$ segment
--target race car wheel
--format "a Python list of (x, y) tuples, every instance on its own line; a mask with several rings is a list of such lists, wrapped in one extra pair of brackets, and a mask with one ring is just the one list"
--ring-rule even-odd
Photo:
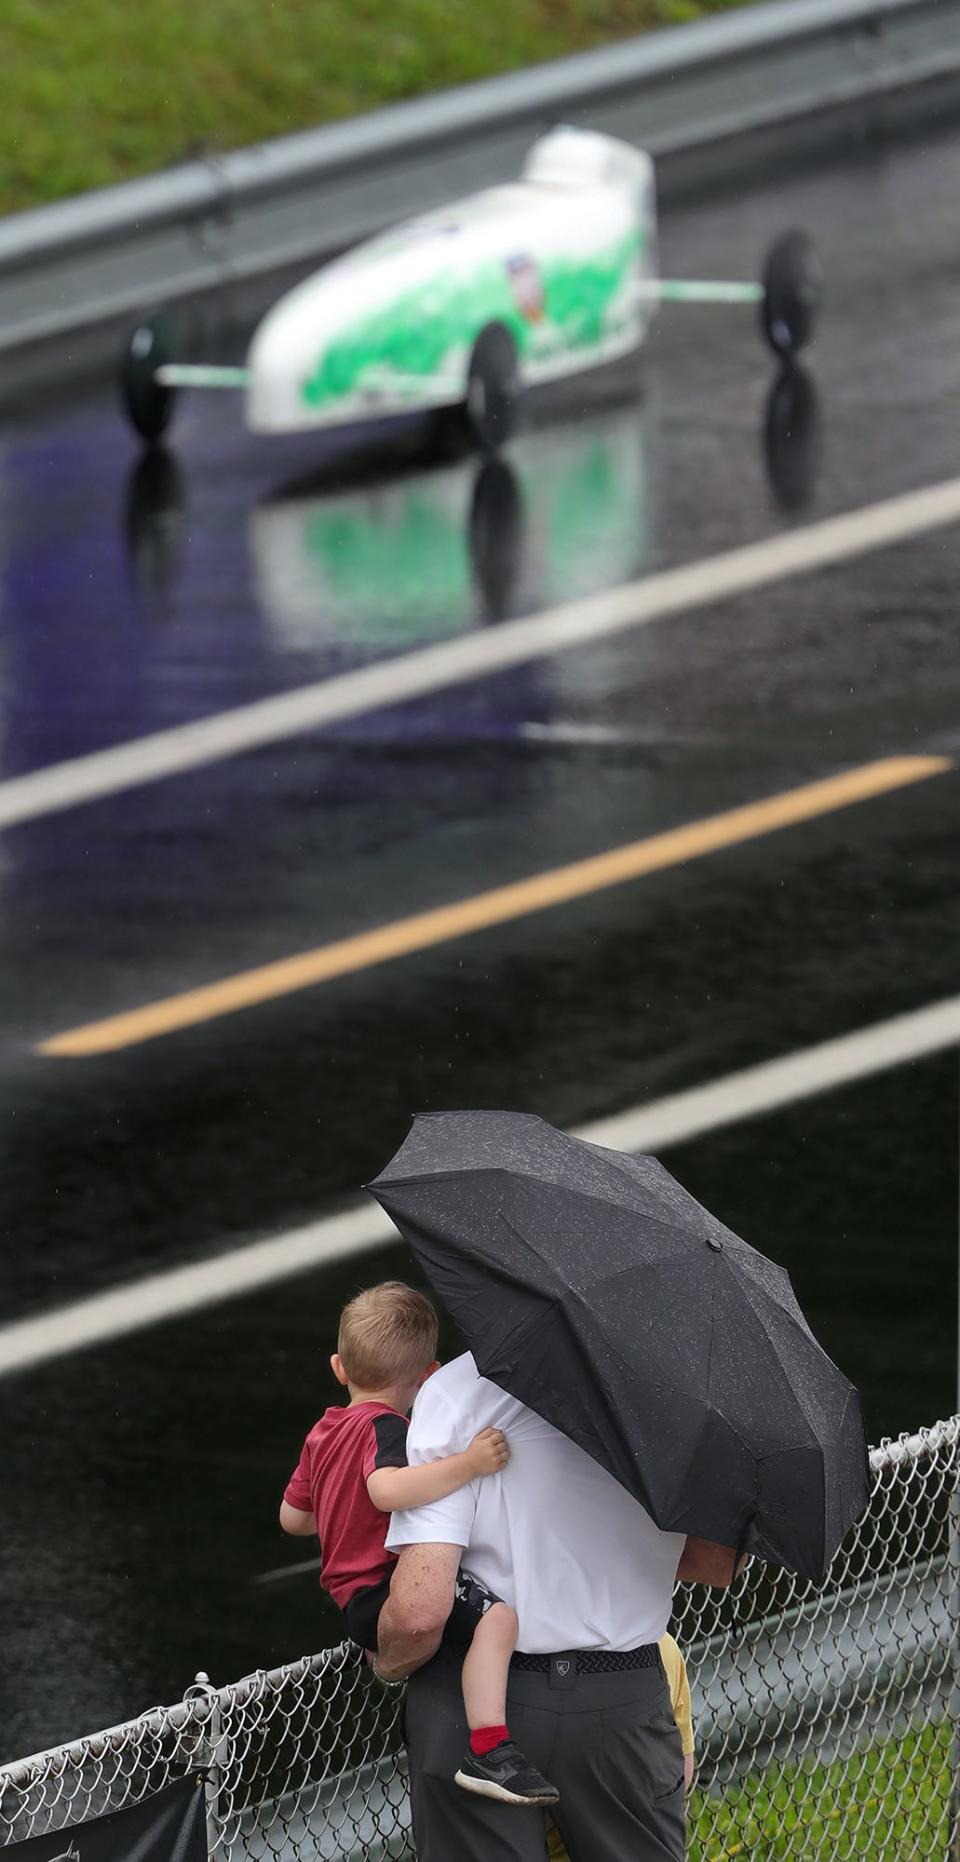
[(818, 319), (822, 295), (822, 267), (814, 245), (807, 235), (799, 231), (791, 231), (777, 239), (770, 250), (764, 270), (764, 295), (761, 305), (761, 325), (767, 341), (775, 353), (786, 358), (797, 356), (811, 340)]
[(503, 323), (490, 323), (481, 331), (475, 343), (469, 365), (464, 411), (467, 428), (473, 443), (484, 451), (493, 451), (510, 439), (516, 428), (519, 409), (520, 389), (517, 347), (510, 330)]
[(167, 318), (159, 314), (144, 319), (133, 329), (127, 341), (120, 364), (120, 385), (122, 400), (129, 418), (136, 431), (150, 444), (156, 443), (169, 425), (176, 398), (176, 390), (156, 383), (156, 369), (173, 360), (171, 324)]

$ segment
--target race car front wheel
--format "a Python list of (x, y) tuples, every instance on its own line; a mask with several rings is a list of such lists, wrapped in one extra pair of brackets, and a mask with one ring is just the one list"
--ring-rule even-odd
[(509, 329), (503, 323), (490, 323), (482, 329), (474, 345), (469, 365), (464, 410), (466, 425), (473, 443), (483, 451), (495, 451), (512, 437), (517, 424), (521, 391), (516, 343)]
[(764, 295), (761, 305), (761, 323), (766, 339), (775, 353), (784, 358), (796, 357), (812, 339), (818, 318), (822, 295), (822, 268), (816, 249), (808, 236), (801, 231), (791, 231), (778, 238), (770, 249), (764, 269)]
[(169, 425), (176, 397), (176, 389), (163, 386), (156, 381), (156, 370), (172, 360), (172, 330), (169, 320), (160, 313), (142, 320), (130, 334), (121, 358), (119, 375), (122, 400), (131, 423), (142, 438), (152, 445), (158, 441)]

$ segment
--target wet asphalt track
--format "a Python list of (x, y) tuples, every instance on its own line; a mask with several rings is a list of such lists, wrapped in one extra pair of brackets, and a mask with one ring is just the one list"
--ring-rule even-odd
[[(2, 1311), (10, 1319), (298, 1222), (350, 1200), (401, 1139), (413, 1111), (449, 1104), (516, 1104), (573, 1125), (916, 1007), (956, 991), (958, 777), (950, 775), (717, 856), (111, 1057), (70, 1063), (37, 1057), (35, 1043), (64, 1028), (890, 754), (960, 751), (959, 528), (499, 677), (6, 833), (0, 842), (0, 1061), (4, 1125)], [(185, 402), (166, 465), (148, 474), (117, 418), (111, 390), (6, 417), (0, 436), (0, 774), (8, 776), (757, 538), (960, 473), (960, 267), (955, 208), (959, 144), (942, 141), (673, 215), (662, 229), (665, 273), (751, 276), (768, 238), (794, 221), (815, 231), (827, 266), (829, 309), (810, 368), (809, 433), (772, 487), (762, 439), (772, 376), (748, 313), (677, 308), (662, 315), (641, 369), (528, 430), (502, 467), (427, 467), (393, 455), (317, 471), (314, 445), (246, 439), (230, 399)], [(221, 1680), (302, 1652), (336, 1633), (309, 1580), (255, 1586), (254, 1575), (304, 1554), (279, 1542), (274, 1505), (304, 1428), (329, 1396), (321, 1365), (338, 1303), (360, 1280), (409, 1269), (398, 1249), (12, 1379), (2, 1387), (4, 1510), (0, 1757), (9, 1758), (179, 1694), (199, 1666)], [(872, 1439), (954, 1408), (957, 1068), (951, 1053), (674, 1150), (666, 1161), (726, 1221), (786, 1263), (818, 1335), (863, 1389)]]

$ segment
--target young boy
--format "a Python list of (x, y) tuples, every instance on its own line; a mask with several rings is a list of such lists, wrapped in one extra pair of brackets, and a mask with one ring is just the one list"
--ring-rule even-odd
[[(669, 1633), (660, 1638), (659, 1647), (669, 1689), (673, 1714), (681, 1737), (684, 1771), (684, 1792), (688, 1795), (692, 1787), (695, 1769), (694, 1741), (690, 1690), (685, 1661), (680, 1647)], [(569, 1862), (569, 1856), (558, 1830), (548, 1819), (548, 1851), (550, 1862)]]
[[(380, 1612), (388, 1596), (395, 1556), (384, 1548), (389, 1513), (442, 1499), (475, 1479), (501, 1471), (510, 1456), (504, 1435), (497, 1429), (481, 1430), (464, 1452), (411, 1468), (406, 1462), (407, 1415), (419, 1387), (435, 1369), (438, 1325), (434, 1308), (422, 1294), (396, 1281), (369, 1288), (343, 1308), (332, 1366), (335, 1377), (350, 1392), (347, 1405), (328, 1409), (307, 1436), (299, 1463), (286, 1488), (279, 1523), (288, 1534), (319, 1534), (322, 1557), (321, 1582), (342, 1611), (350, 1637), (374, 1657)], [(455, 1777), (461, 1787), (512, 1805), (549, 1805), (560, 1795), (510, 1740), (506, 1719), (507, 1675), (517, 1636), (516, 1612), (462, 1572), (453, 1611), (471, 1641), (463, 1663), (463, 1692), (471, 1745)]]

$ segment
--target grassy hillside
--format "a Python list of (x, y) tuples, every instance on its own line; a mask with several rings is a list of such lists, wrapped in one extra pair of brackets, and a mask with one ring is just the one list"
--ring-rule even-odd
[(951, 1809), (951, 1728), (944, 1720), (825, 1767), (809, 1758), (802, 1766), (787, 1765), (728, 1788), (712, 1803), (693, 1793), (687, 1827), (690, 1862), (797, 1862), (894, 1862), (894, 1858), (947, 1856)]
[(135, 176), (202, 151), (221, 151), (367, 110), (408, 97), (744, 4), (746, 0), (0, 0), (0, 213)]

